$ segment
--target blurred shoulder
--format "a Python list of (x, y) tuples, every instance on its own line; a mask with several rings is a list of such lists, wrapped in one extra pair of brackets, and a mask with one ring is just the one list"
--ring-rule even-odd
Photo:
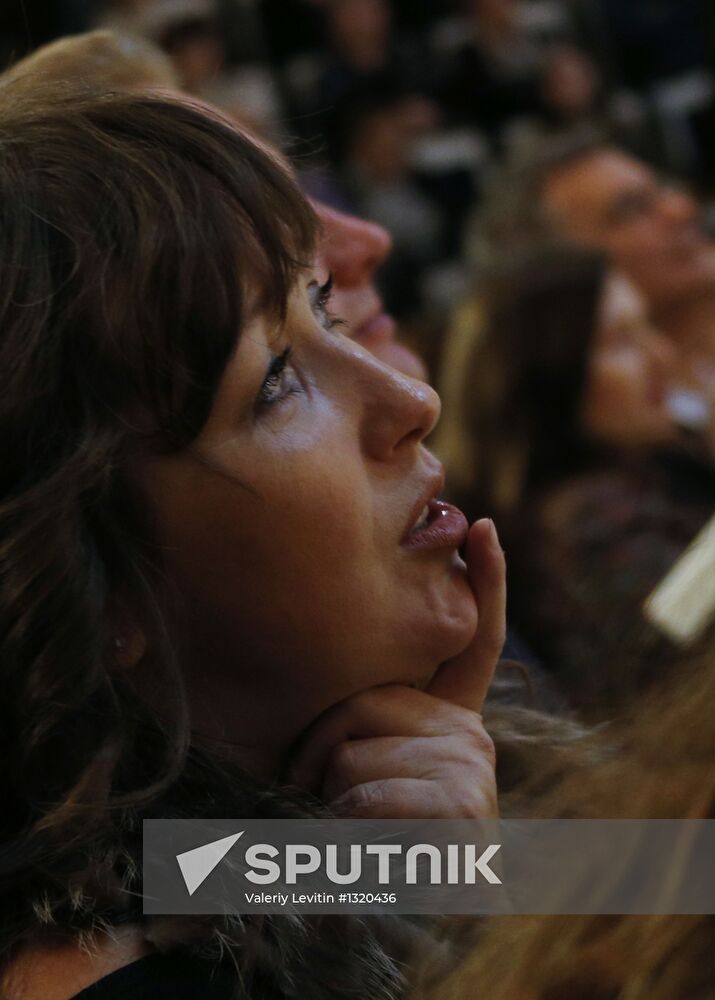
[(572, 477), (544, 494), (538, 503), (538, 519), (541, 527), (554, 534), (587, 526), (591, 528), (622, 525), (637, 515), (645, 500), (643, 488), (631, 476), (620, 470), (608, 469)]

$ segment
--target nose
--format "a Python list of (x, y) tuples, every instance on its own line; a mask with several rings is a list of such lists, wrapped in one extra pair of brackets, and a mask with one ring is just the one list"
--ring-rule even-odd
[(362, 403), (361, 441), (364, 453), (375, 461), (388, 462), (416, 448), (431, 432), (439, 419), (441, 404), (438, 394), (427, 384), (404, 375), (361, 349), (357, 348), (361, 355), (360, 392)]
[(388, 232), (381, 226), (343, 213), (314, 201), (314, 207), (323, 227), (324, 239), (322, 250), (325, 261), (338, 287), (353, 288), (371, 282), (375, 272), (391, 251), (392, 240)]

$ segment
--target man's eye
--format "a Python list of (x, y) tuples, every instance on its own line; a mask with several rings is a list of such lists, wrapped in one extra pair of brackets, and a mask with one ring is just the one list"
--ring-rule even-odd
[(256, 400), (256, 408), (259, 410), (275, 404), (299, 388), (288, 377), (290, 370), (289, 364), (291, 353), (291, 348), (287, 348), (281, 354), (273, 359), (271, 363)]
[(623, 196), (614, 206), (611, 213), (612, 221), (617, 224), (627, 222), (631, 220), (647, 214), (655, 207), (656, 197), (653, 192), (636, 192)]

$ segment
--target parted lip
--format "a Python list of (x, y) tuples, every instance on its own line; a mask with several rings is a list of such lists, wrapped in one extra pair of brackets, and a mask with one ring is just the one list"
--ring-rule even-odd
[(410, 517), (401, 539), (401, 544), (406, 541), (418, 520), (425, 506), (438, 497), (443, 492), (445, 481), (445, 471), (442, 465), (438, 464), (430, 473), (422, 492), (411, 509)]

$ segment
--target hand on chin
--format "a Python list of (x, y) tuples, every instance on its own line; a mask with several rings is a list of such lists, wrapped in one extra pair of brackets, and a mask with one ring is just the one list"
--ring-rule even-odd
[(497, 815), (494, 746), (481, 721), (481, 709), (503, 646), (505, 631), (505, 559), (491, 521), (481, 521), (472, 526), (467, 545), (467, 576), (479, 609), (479, 624), (469, 645), (458, 656), (441, 665), (424, 689), (399, 685), (386, 685), (355, 694), (324, 712), (300, 738), (287, 778), (292, 782), (317, 794), (339, 816), (362, 818), (492, 818)]

